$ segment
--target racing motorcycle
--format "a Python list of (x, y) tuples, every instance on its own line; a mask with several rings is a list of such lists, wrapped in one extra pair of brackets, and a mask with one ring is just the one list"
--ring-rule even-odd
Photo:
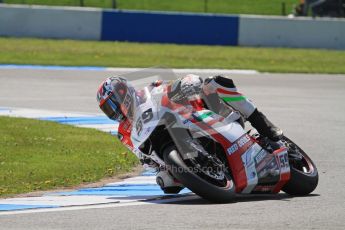
[[(141, 101), (134, 114), (132, 135), (133, 151), (147, 162), (154, 162), (159, 167), (167, 169), (171, 175), (187, 188), (203, 198), (213, 202), (227, 202), (233, 200), (236, 194), (274, 194), (283, 191), (291, 195), (307, 195), (315, 189), (318, 183), (318, 171), (310, 157), (297, 145), (287, 137), (283, 137), (279, 145), (260, 135), (252, 129), (248, 130), (245, 129), (243, 117), (236, 111), (230, 108), (218, 98), (209, 99), (201, 98), (183, 103), (175, 103), (168, 94), (171, 90), (167, 84), (162, 84), (157, 87), (146, 87), (140, 90), (141, 94)], [(167, 193), (177, 193), (182, 187), (162, 188)], [(211, 109), (213, 100), (218, 100), (221, 109)], [(209, 103), (205, 103), (208, 99)]]

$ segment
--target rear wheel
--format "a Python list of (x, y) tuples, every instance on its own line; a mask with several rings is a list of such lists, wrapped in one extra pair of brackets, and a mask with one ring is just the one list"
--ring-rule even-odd
[(286, 137), (283, 137), (283, 141), (287, 144), (288, 149), (290, 168), (290, 179), (287, 184), (283, 187), (283, 191), (291, 195), (301, 196), (309, 194), (314, 191), (318, 184), (318, 171), (315, 165), (308, 155), (298, 146), (292, 141)]
[(217, 170), (214, 170), (215, 166), (216, 162), (212, 166), (212, 162), (207, 165), (200, 165), (196, 162), (190, 161), (189, 159), (184, 161), (174, 145), (169, 146), (163, 151), (164, 155), (164, 160), (168, 168), (172, 175), (176, 178), (185, 186), (195, 193), (203, 198), (213, 202), (227, 202), (231, 201), (234, 197), (235, 191), (235, 186), (229, 173), (225, 172), (221, 172)]

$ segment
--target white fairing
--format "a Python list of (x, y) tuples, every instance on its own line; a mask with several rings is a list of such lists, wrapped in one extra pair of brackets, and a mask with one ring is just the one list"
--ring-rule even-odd
[(163, 87), (161, 86), (152, 89), (150, 92), (146, 86), (145, 91), (146, 97), (146, 101), (138, 105), (135, 111), (134, 122), (133, 130), (131, 138), (134, 148), (138, 149), (149, 137), (154, 130), (157, 126), (159, 122), (162, 115), (162, 110), (159, 105), (163, 92)]
[(258, 183), (258, 178), (255, 163), (255, 158), (261, 150), (265, 151), (257, 144), (255, 144), (247, 150), (242, 156), (242, 161), (245, 167), (245, 170), (247, 178), (247, 187), (241, 192), (244, 193), (250, 193)]
[[(238, 113), (236, 112), (232, 112), (222, 121), (209, 126), (217, 132), (215, 133), (219, 133), (231, 142), (235, 141), (244, 134), (245, 134), (245, 131), (239, 123), (235, 122), (240, 117)], [(221, 116), (209, 110), (205, 109), (194, 113), (195, 117), (202, 117), (202, 121), (206, 123), (211, 121), (214, 120), (218, 120), (222, 118)], [(191, 125), (187, 127), (193, 128), (191, 129), (195, 131), (195, 137), (197, 137), (201, 135), (210, 136), (210, 134), (204, 130), (202, 130), (198, 127), (196, 125), (192, 126)]]

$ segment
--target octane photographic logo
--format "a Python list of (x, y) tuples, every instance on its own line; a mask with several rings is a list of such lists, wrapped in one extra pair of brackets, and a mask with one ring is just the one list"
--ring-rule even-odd
[(216, 167), (207, 166), (197, 167), (198, 166), (191, 167), (191, 166), (183, 168), (183, 167), (170, 166), (166, 166), (166, 169), (170, 172), (174, 174), (175, 173), (192, 173), (197, 174), (203, 172), (213, 172), (214, 174), (218, 174), (222, 175), (225, 170), (226, 170), (224, 165), (220, 165), (222, 166), (216, 168)]

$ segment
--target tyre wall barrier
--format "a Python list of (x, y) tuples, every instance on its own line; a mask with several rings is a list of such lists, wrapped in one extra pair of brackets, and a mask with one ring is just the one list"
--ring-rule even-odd
[(7, 6), (0, 6), (0, 36), (25, 37), (50, 38), (69, 39), (78, 39), (99, 40), (101, 31), (102, 10), (93, 9), (67, 8), (56, 7), (24, 6)]
[(239, 45), (245, 46), (281, 47), (308, 48), (342, 49), (345, 49), (345, 20), (343, 19), (320, 18), (316, 19), (308, 18), (297, 18), (275, 17), (245, 16), (240, 16), (239, 35)]
[(330, 19), (294, 18), (267, 16), (233, 15), (207, 14), (163, 12), (128, 11), (122, 10), (105, 10), (93, 8), (65, 7), (30, 6), (0, 4), (0, 36), (70, 39), (118, 41), (165, 43), (185, 44), (218, 45), (268, 47), (324, 48), (329, 49), (345, 49), (345, 19)]

